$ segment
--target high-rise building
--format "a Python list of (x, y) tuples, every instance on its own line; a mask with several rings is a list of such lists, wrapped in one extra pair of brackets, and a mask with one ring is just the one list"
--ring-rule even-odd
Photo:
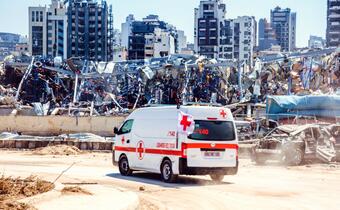
[(67, 9), (66, 5), (62, 2), (58, 0), (52, 0), (52, 4), (50, 6), (47, 10), (47, 55), (50, 56), (57, 57), (55, 56), (60, 56), (64, 58), (65, 59), (67, 59)]
[(109, 31), (109, 9), (106, 1), (102, 1), (99, 3), (93, 0), (69, 0), (68, 13), (68, 57), (81, 57), (88, 60), (102, 61), (106, 61), (112, 59), (112, 53), (111, 53), (112, 46), (110, 46), (108, 33)]
[(112, 59), (113, 37), (112, 20), (108, 6), (105, 0), (98, 3), (94, 0), (51, 0), (50, 7), (29, 7), (29, 50), (30, 54), (35, 55), (49, 56), (53, 57), (60, 56), (65, 59), (71, 57), (81, 57), (85, 59), (99, 61), (106, 61)]
[(220, 43), (225, 41), (225, 38), (220, 36), (221, 27), (225, 20), (226, 10), (226, 5), (220, 0), (201, 0), (198, 8), (195, 8), (195, 17), (194, 32), (195, 50), (197, 54), (203, 55), (209, 58), (219, 58), (219, 48), (222, 47)]
[(340, 0), (328, 0), (327, 9), (327, 33), (326, 31), (327, 46), (332, 47), (338, 47), (340, 44)]
[(251, 64), (253, 59), (253, 51), (256, 45), (257, 24), (254, 17), (248, 16), (242, 16), (235, 19), (225, 19), (226, 11), (226, 6), (222, 0), (201, 0), (199, 7), (195, 9), (195, 52), (200, 55), (203, 55), (209, 58), (220, 58), (233, 60), (234, 59), (241, 61), (245, 61), (249, 64)]
[(233, 20), (234, 28), (234, 35), (233, 39), (234, 45), (234, 59), (236, 59), (242, 61), (246, 61), (247, 64), (252, 64), (253, 60), (253, 52), (256, 45), (257, 23), (256, 25), (255, 17), (247, 16), (243, 16), (237, 18)]
[(279, 7), (274, 8), (276, 9), (271, 10), (271, 25), (275, 32), (278, 45), (280, 45), (282, 50), (285, 51), (291, 51), (295, 49), (296, 48), (295, 44), (296, 42), (296, 13), (292, 13), (290, 8), (285, 8), (287, 9), (282, 9)]
[[(127, 27), (127, 30), (123, 28), (122, 32), (129, 31), (128, 50), (128, 60), (138, 59), (142, 59), (154, 57), (162, 57), (170, 55), (178, 52), (178, 46), (177, 42), (178, 37), (176, 28), (168, 24), (163, 21), (160, 21), (157, 15), (149, 15), (141, 21), (132, 21), (131, 28)], [(125, 26), (129, 26), (128, 22), (128, 24), (122, 24)], [(129, 22), (132, 19), (127, 19)]]
[(34, 56), (39, 55), (47, 55), (47, 8), (45, 7), (40, 6), (38, 7), (29, 7), (29, 42), (28, 40), (29, 46), (29, 53)]
[(258, 50), (262, 51), (265, 50), (270, 49), (273, 45), (277, 45), (276, 35), (274, 29), (272, 28), (270, 23), (265, 18), (259, 20), (259, 35), (258, 46)]

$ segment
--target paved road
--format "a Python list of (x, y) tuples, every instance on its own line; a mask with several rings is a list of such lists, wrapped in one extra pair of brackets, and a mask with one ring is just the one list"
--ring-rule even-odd
[[(226, 176), (222, 184), (216, 184), (211, 181), (208, 176), (182, 176), (177, 184), (167, 184), (160, 181), (158, 175), (140, 172), (129, 178), (120, 176), (116, 167), (112, 166), (110, 153), (92, 153), (74, 156), (39, 156), (33, 155), (28, 152), (16, 152), (0, 151), (0, 171), (6, 175), (23, 176), (36, 175), (45, 179), (52, 181), (63, 171), (75, 162), (74, 166), (62, 175), (58, 182), (79, 183), (83, 182), (94, 183), (105, 186), (115, 187), (120, 190), (137, 192), (141, 201), (141, 209), (259, 209), (340, 209), (340, 165), (336, 164), (327, 165), (317, 164), (294, 167), (288, 167), (278, 166), (273, 163), (266, 166), (256, 166), (247, 159), (241, 159), (240, 164), (239, 174), (235, 176)], [(141, 186), (145, 187), (145, 191), (139, 191)]]

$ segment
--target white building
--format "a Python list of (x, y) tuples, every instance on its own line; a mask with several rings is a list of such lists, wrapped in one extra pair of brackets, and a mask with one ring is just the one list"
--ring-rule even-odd
[(47, 8), (45, 7), (40, 6), (38, 7), (29, 7), (29, 38), (28, 42), (29, 46), (29, 53), (34, 56), (35, 55), (46, 55), (47, 53), (47, 22), (47, 16), (46, 18), (47, 12), (46, 14)]
[(29, 46), (29, 51), (31, 55), (55, 56), (62, 56), (65, 60), (67, 57), (67, 9), (63, 2), (59, 0), (52, 0), (51, 4), (48, 8), (45, 6), (33, 7), (29, 7), (29, 38), (28, 42)]
[(167, 56), (175, 53), (176, 46), (175, 45), (175, 38), (167, 31), (165, 31), (159, 28), (155, 28), (155, 29), (153, 34), (146, 34), (145, 37), (146, 41), (145, 46), (145, 58), (150, 58), (154, 57), (157, 58)]

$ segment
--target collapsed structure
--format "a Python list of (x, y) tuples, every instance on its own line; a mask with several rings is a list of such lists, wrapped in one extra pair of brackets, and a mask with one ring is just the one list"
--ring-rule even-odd
[(239, 63), (221, 59), (210, 59), (188, 55), (172, 55), (161, 58), (153, 58), (146, 60), (136, 60), (120, 62), (94, 62), (77, 58), (72, 58), (64, 61), (57, 57), (53, 60), (34, 56), (29, 64), (19, 62), (13, 57), (6, 60), (1, 71), (0, 80), (1, 105), (11, 105), (16, 104), (33, 106), (39, 115), (50, 115), (56, 108), (69, 110), (67, 114), (76, 115), (82, 112), (92, 115), (115, 115), (148, 104), (178, 104), (190, 102), (217, 103), (225, 105), (243, 102), (264, 102), (268, 95), (285, 95), (334, 94), (340, 86), (339, 52), (333, 49), (316, 51), (272, 57), (268, 56), (257, 59), (254, 68)]

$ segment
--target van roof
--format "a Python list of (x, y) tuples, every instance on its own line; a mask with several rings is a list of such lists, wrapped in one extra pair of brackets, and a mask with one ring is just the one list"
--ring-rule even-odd
[[(230, 109), (224, 107), (204, 106), (187, 106), (183, 105), (185, 106), (180, 106), (179, 110), (185, 113), (192, 115), (195, 119), (204, 120), (208, 119), (215, 120), (233, 120), (233, 117), (231, 112)], [(155, 118), (168, 118), (166, 119), (173, 118), (173, 119), (177, 118), (177, 116), (174, 112), (178, 110), (176, 105), (168, 105), (168, 106), (146, 107), (135, 110), (129, 117), (129, 118), (133, 118), (140, 117), (145, 119), (148, 118), (148, 119)], [(166, 114), (161, 110), (166, 110), (170, 112)]]

